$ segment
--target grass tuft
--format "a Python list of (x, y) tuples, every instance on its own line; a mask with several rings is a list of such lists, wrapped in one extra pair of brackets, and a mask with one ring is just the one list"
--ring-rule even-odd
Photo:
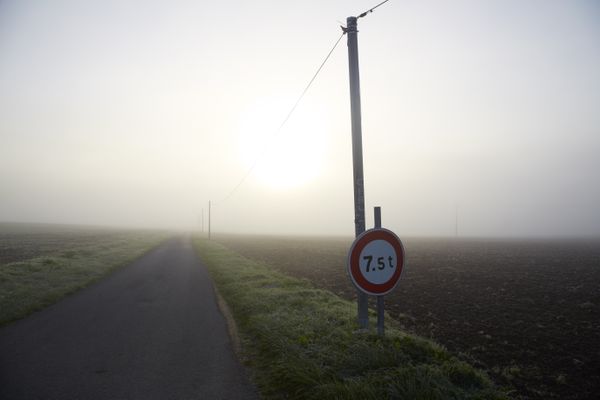
[(253, 372), (254, 380), (265, 398), (278, 399), (445, 399), (506, 399), (506, 395), (495, 388), (486, 375), (448, 353), (442, 346), (425, 339), (407, 334), (395, 328), (393, 321), (389, 321), (383, 339), (372, 332), (360, 331), (355, 318), (356, 306), (327, 291), (316, 289), (307, 281), (289, 277), (266, 266), (233, 253), (217, 243), (197, 239), (196, 246), (212, 277), (230, 308), (239, 328), (245, 361)]

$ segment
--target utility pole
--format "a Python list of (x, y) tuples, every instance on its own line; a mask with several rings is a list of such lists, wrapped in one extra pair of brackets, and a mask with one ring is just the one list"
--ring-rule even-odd
[(210, 241), (211, 237), (211, 202), (209, 199), (208, 206), (208, 238)]
[[(355, 220), (355, 236), (357, 237), (365, 231), (365, 203), (364, 186), (362, 144), (361, 112), (360, 89), (357, 35), (357, 17), (348, 17), (347, 20), (346, 32), (348, 36), (347, 42), (348, 46), (349, 72), (351, 111), (352, 142), (353, 164), (354, 196)], [(366, 294), (357, 289), (358, 307), (358, 320), (359, 326), (363, 329), (368, 328), (368, 298)]]
[(458, 205), (456, 205), (455, 210), (455, 238), (458, 238)]

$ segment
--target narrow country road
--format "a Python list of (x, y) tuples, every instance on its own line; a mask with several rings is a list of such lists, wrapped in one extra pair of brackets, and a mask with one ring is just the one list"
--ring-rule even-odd
[(218, 308), (212, 285), (205, 268), (197, 257), (189, 238), (181, 237), (167, 241), (135, 262), (94, 285), (62, 300), (53, 306), (16, 323), (0, 329), (0, 400), (20, 399), (254, 399), (259, 398), (234, 355), (225, 320)]

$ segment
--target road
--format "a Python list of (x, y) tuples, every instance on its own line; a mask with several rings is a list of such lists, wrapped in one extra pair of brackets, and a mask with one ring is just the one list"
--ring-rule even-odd
[(0, 399), (217, 399), (258, 399), (254, 388), (247, 380), (244, 369), (235, 358), (225, 319), (219, 311), (211, 282), (206, 270), (196, 255), (189, 238), (177, 237), (164, 243), (138, 260), (90, 287), (66, 298), (56, 304), (21, 321), (0, 329)]

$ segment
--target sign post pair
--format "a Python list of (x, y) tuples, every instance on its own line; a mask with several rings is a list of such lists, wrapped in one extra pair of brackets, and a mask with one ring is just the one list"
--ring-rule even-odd
[(364, 232), (355, 239), (348, 254), (347, 267), (350, 278), (357, 289), (363, 293), (377, 297), (378, 311), (378, 331), (379, 335), (384, 335), (384, 296), (392, 291), (398, 283), (403, 269), (405, 254), (403, 244), (396, 234), (389, 230), (381, 227), (381, 216), (380, 207), (375, 207), (375, 227)]

